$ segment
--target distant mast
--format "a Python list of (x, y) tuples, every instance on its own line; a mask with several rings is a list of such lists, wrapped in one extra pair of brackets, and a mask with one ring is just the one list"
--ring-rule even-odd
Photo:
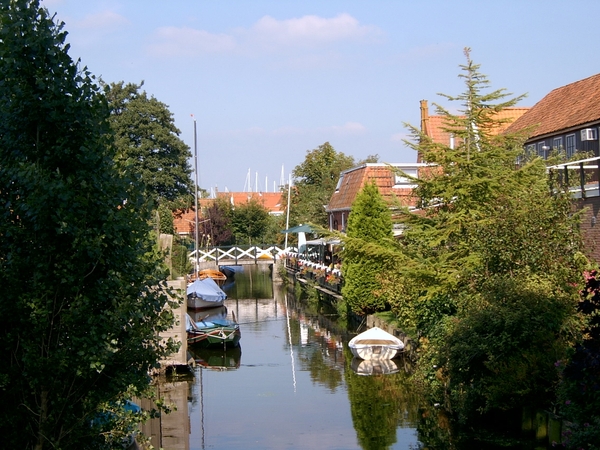
[(199, 250), (198, 246), (199, 238), (199, 231), (198, 208), (198, 175), (197, 152), (197, 141), (196, 124), (196, 120), (193, 114), (192, 115), (194, 127), (194, 155), (195, 177), (195, 273), (197, 276), (199, 265)]

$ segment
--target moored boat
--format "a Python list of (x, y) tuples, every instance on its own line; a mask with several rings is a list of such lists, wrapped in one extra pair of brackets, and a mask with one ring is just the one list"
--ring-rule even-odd
[(186, 321), (187, 341), (188, 345), (196, 345), (206, 347), (237, 347), (241, 338), (241, 333), (239, 325), (234, 321), (226, 319), (216, 319), (212, 321), (202, 320), (198, 322), (194, 322), (189, 315), (186, 315)]
[(187, 305), (188, 309), (199, 310), (224, 306), (224, 302), (227, 297), (226, 293), (222, 290), (212, 278), (207, 278), (203, 279), (199, 279), (188, 285), (187, 292)]
[(352, 338), (348, 344), (354, 356), (365, 360), (388, 359), (392, 359), (398, 355), (404, 348), (404, 344), (401, 340), (389, 333), (377, 327), (374, 327)]
[(227, 276), (222, 272), (218, 270), (212, 269), (204, 269), (192, 274), (189, 278), (190, 281), (194, 281), (200, 279), (200, 280), (208, 278), (212, 278), (220, 287), (227, 279)]

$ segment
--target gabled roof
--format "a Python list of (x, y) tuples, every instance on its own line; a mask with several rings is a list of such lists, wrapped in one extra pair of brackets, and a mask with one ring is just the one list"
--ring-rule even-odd
[(506, 131), (511, 132), (520, 131), (529, 127), (533, 127), (530, 138), (546, 135), (600, 121), (600, 74), (598, 74), (553, 90), (521, 117), (514, 122)]
[[(325, 209), (329, 212), (340, 210), (350, 210), (357, 194), (368, 181), (374, 180), (378, 188), (380, 193), (387, 202), (391, 204), (395, 198), (401, 205), (408, 206), (413, 206), (416, 204), (415, 199), (412, 195), (412, 185), (401, 186), (395, 184), (395, 174), (391, 168), (386, 164), (377, 164), (369, 163), (348, 170), (341, 173), (338, 187), (331, 197), (329, 203)], [(404, 167), (417, 168), (418, 164), (412, 163), (410, 164), (394, 164), (392, 165), (400, 168)]]

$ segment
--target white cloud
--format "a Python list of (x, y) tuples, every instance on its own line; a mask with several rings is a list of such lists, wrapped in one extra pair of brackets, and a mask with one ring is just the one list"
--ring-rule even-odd
[(374, 26), (360, 25), (359, 21), (348, 14), (341, 14), (332, 18), (324, 18), (312, 15), (283, 20), (279, 20), (266, 15), (249, 28), (237, 28), (227, 33), (216, 34), (187, 27), (164, 27), (157, 29), (154, 36), (156, 43), (150, 46), (150, 52), (160, 55), (194, 55), (214, 53), (235, 53), (255, 56), (276, 51), (294, 49), (317, 49), (321, 52), (329, 46), (340, 43), (352, 41), (371, 42), (380, 38), (382, 31)]
[(187, 27), (180, 28), (174, 27), (162, 27), (157, 30), (156, 35), (157, 43), (149, 47), (152, 53), (163, 56), (189, 56), (198, 54), (230, 52), (236, 48), (236, 41), (233, 36), (224, 34), (213, 34), (203, 30), (198, 30)]
[(104, 31), (112, 31), (116, 29), (130, 24), (129, 20), (123, 16), (112, 11), (107, 10), (96, 14), (92, 14), (88, 15), (81, 20), (73, 23), (75, 27), (87, 30)]
[(264, 16), (245, 33), (249, 41), (258, 41), (271, 47), (308, 46), (318, 46), (330, 43), (351, 40), (358, 40), (377, 37), (381, 34), (377, 27), (360, 25), (358, 20), (348, 14), (341, 14), (330, 19), (312, 15), (284, 20), (278, 20), (268, 16)]
[(333, 126), (322, 129), (325, 131), (329, 131), (339, 135), (355, 135), (364, 134), (367, 130), (365, 126), (359, 123), (355, 122), (348, 122), (341, 126)]

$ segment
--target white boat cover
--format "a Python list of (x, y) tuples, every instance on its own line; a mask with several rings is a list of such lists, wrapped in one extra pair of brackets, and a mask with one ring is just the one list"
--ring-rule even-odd
[(401, 340), (387, 332), (377, 327), (374, 327), (356, 336), (349, 341), (348, 345), (354, 355), (363, 359), (392, 359), (404, 348), (404, 344)]
[(197, 297), (201, 298), (206, 301), (220, 302), (226, 299), (228, 297), (225, 293), (217, 284), (212, 278), (208, 277), (207, 278), (201, 279), (196, 280), (188, 286), (187, 291), (187, 295), (195, 294)]

